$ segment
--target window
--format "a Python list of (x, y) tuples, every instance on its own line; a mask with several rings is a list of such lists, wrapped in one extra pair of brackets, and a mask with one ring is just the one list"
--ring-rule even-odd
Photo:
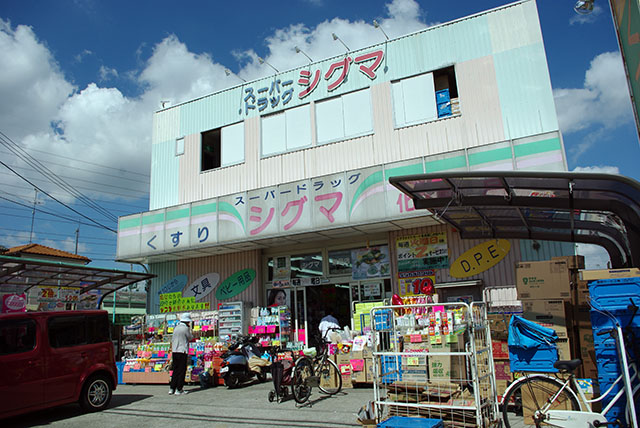
[(205, 171), (235, 164), (244, 161), (244, 122), (239, 123), (211, 130), (201, 133), (201, 170)]
[(87, 329), (87, 335), (88, 343), (101, 343), (110, 341), (110, 328), (108, 319), (106, 315), (91, 315), (87, 317), (86, 327)]
[(176, 156), (179, 156), (184, 154), (184, 138), (178, 138), (180, 139), (176, 139)]
[(67, 316), (65, 317), (53, 317), (48, 321), (49, 337), (50, 344), (52, 348), (58, 348), (82, 345), (87, 344), (87, 339), (85, 327), (85, 316)]
[(347, 275), (351, 276), (352, 272), (351, 249), (345, 250), (333, 250), (328, 252), (329, 260), (329, 275)]
[(261, 123), (262, 145), (262, 155), (267, 156), (310, 146), (311, 144), (311, 130), (310, 107), (309, 104), (302, 106), (290, 109), (283, 112), (263, 117)]
[[(392, 83), (392, 94), (394, 114), (394, 122), (396, 127), (402, 127), (434, 120), (438, 118), (451, 115), (451, 106), (450, 99), (458, 97), (454, 68), (451, 66), (440, 70), (403, 79)], [(435, 96), (437, 91), (444, 91), (448, 94), (442, 99)]]
[(6, 355), (27, 352), (35, 348), (36, 340), (36, 320), (28, 319), (26, 320), (10, 320), (0, 321), (0, 355)]
[(318, 144), (323, 144), (368, 134), (373, 131), (372, 109), (371, 104), (371, 98), (369, 89), (365, 89), (316, 103), (316, 114), (317, 136)]
[(290, 260), (291, 270), (291, 278), (322, 276), (323, 270), (321, 253), (310, 254), (291, 256)]

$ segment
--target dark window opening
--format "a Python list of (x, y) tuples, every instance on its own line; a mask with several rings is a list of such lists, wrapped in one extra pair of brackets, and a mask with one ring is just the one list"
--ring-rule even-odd
[(36, 342), (36, 322), (33, 320), (7, 320), (5, 321), (0, 321), (0, 355), (6, 355), (31, 351), (35, 348)]
[(454, 66), (450, 66), (433, 72), (434, 79), (435, 91), (437, 91), (445, 89), (449, 89), (450, 98), (457, 98), (458, 96), (457, 86), (456, 82)]
[(205, 171), (221, 167), (221, 128), (211, 130), (201, 133), (201, 170)]

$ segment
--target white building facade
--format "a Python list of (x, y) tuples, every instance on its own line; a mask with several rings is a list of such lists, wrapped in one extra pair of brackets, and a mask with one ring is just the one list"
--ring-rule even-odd
[[(150, 204), (150, 211), (119, 218), (117, 260), (148, 263), (151, 272), (158, 275), (151, 286), (148, 312), (160, 313), (158, 294), (178, 290), (213, 309), (222, 301), (240, 300), (252, 305), (266, 304), (270, 288), (283, 287), (300, 328), (315, 323), (322, 312), (333, 311), (343, 323), (350, 319), (356, 302), (388, 298), (393, 294), (410, 294), (408, 285), (430, 277), (441, 290), (460, 284), (462, 295), (482, 298), (484, 288), (515, 285), (514, 263), (523, 260), (545, 259), (567, 253), (567, 245), (511, 240), (502, 260), (489, 269), (466, 277), (452, 277), (449, 266), (468, 250), (484, 242), (461, 240), (456, 231), (424, 211), (414, 210), (411, 200), (387, 183), (391, 176), (444, 171), (501, 170), (565, 171), (567, 164), (555, 108), (535, 0), (525, 0), (270, 76), (158, 111), (154, 114)], [(218, 282), (203, 288), (204, 276)], [(223, 284), (228, 295), (219, 294)]]

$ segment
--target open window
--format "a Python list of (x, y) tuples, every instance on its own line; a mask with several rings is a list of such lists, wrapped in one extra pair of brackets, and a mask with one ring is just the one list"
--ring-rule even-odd
[(459, 113), (458, 102), (458, 93), (454, 67), (450, 66), (435, 71), (414, 76), (392, 82), (392, 93), (395, 127), (398, 128), (427, 122)]
[(244, 161), (244, 122), (239, 123), (206, 131), (201, 133), (201, 171), (206, 171), (236, 164)]

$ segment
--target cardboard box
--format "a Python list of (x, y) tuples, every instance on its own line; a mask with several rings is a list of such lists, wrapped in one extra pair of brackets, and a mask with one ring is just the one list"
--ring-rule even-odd
[(468, 376), (466, 372), (466, 358), (463, 354), (457, 355), (437, 355), (438, 352), (457, 352), (461, 351), (459, 344), (449, 344), (431, 345), (429, 350), (428, 363), (429, 381), (440, 381), (444, 380), (453, 382), (465, 380)]
[(487, 317), (490, 327), (492, 340), (508, 340), (508, 326), (511, 318), (511, 314), (489, 314)]
[(371, 357), (367, 357), (366, 359), (365, 357), (365, 382), (368, 383), (373, 383), (374, 379), (373, 366), (373, 361)]
[(516, 286), (519, 300), (534, 299), (571, 299), (570, 278), (568, 266), (566, 260), (553, 260), (549, 261), (529, 262), (521, 262), (516, 264)]
[(510, 361), (494, 361), (495, 369), (495, 375), (497, 380), (508, 381), (512, 381), (512, 375), (510, 369)]
[[(524, 422), (525, 425), (534, 425), (533, 414), (536, 408), (536, 404), (541, 405), (549, 398), (547, 391), (539, 390), (532, 391), (528, 388), (525, 387), (521, 388), (523, 410)], [(551, 408), (554, 410), (566, 410), (570, 409), (570, 402), (566, 402), (564, 403), (555, 403)], [(548, 395), (545, 396), (545, 391)]]
[(509, 381), (505, 380), (496, 380), (496, 393), (498, 397), (498, 400), (501, 400), (503, 395), (507, 388), (510, 383)]
[(492, 343), (492, 352), (494, 359), (504, 359), (508, 360), (509, 356), (508, 341), (497, 341), (493, 340)]
[(523, 318), (537, 323), (546, 327), (554, 329), (559, 338), (565, 339), (569, 337), (567, 322), (570, 321), (571, 310), (569, 303), (559, 299), (551, 300), (539, 300), (527, 300), (522, 302), (523, 308)]
[(581, 255), (577, 255), (575, 256), (564, 256), (552, 257), (552, 260), (563, 260), (567, 262), (568, 269), (572, 270), (585, 269), (585, 257)]
[(580, 280), (587, 281), (603, 279), (621, 278), (636, 277), (640, 276), (640, 269), (636, 268), (626, 268), (622, 269), (594, 270), (580, 270)]

